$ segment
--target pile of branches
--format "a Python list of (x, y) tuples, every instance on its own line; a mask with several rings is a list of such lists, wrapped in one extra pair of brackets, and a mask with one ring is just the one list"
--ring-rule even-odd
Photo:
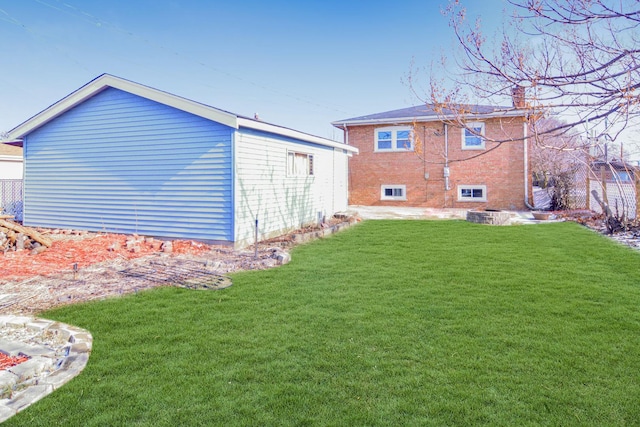
[(0, 253), (5, 253), (11, 251), (29, 250), (36, 254), (42, 252), (47, 248), (51, 247), (52, 243), (51, 239), (42, 235), (34, 229), (22, 226), (6, 217), (0, 217)]

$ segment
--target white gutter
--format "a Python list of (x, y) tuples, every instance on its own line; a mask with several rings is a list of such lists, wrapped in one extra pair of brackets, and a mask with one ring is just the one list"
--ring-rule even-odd
[(24, 161), (22, 156), (0, 155), (0, 156), (0, 161), (20, 162)]
[[(336, 127), (341, 127), (346, 125), (353, 126), (369, 125), (374, 124), (406, 123), (421, 122), (438, 121), (459, 119), (460, 115), (451, 114), (449, 115), (441, 115), (419, 116), (392, 118), (370, 119), (339, 121), (330, 123)], [(525, 110), (513, 110), (511, 111), (505, 111), (494, 113), (488, 113), (468, 114), (462, 115), (465, 117), (471, 118), (476, 120), (509, 117), (517, 117), (526, 115)]]

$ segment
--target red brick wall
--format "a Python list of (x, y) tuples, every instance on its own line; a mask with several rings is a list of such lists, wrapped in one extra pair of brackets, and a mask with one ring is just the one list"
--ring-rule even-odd
[[(460, 128), (448, 126), (448, 154), (450, 175), (449, 184), (450, 190), (446, 191), (443, 171), (445, 159), (445, 135), (443, 123), (426, 122), (413, 124), (417, 139), (415, 152), (374, 152), (374, 129), (386, 126), (353, 126), (348, 128), (348, 142), (361, 151), (349, 160), (349, 203), (353, 205), (385, 205), (464, 208), (525, 209), (524, 198), (524, 145), (521, 140), (499, 144), (486, 141), (485, 150), (462, 150), (462, 136)], [(523, 134), (523, 119), (519, 118), (485, 120), (485, 134), (488, 139), (505, 139), (509, 137), (521, 138)], [(469, 185), (487, 185), (487, 202), (458, 202), (458, 184)], [(380, 195), (382, 185), (406, 185), (407, 201), (382, 201)], [(529, 180), (529, 197), (532, 194)]]

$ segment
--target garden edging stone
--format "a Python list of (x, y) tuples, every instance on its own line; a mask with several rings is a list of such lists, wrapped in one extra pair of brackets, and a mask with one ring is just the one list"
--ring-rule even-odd
[(4, 421), (57, 389), (79, 374), (87, 364), (92, 346), (92, 336), (88, 331), (52, 320), (38, 319), (22, 316), (0, 315), (0, 352), (10, 356), (25, 355), (31, 357), (27, 361), (0, 371), (0, 423)]

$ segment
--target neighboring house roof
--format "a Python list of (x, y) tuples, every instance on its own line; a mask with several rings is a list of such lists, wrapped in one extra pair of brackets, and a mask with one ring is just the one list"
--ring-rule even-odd
[[(460, 114), (459, 110), (449, 109), (445, 108), (440, 111), (436, 111), (433, 104), (424, 104), (422, 105), (356, 117), (332, 122), (332, 125), (337, 127), (386, 123), (404, 123), (416, 121), (424, 122), (455, 118)], [(501, 107), (482, 105), (470, 105), (461, 107), (464, 111), (463, 115), (478, 119), (482, 118), (511, 117), (523, 116), (527, 114), (527, 110), (510, 107)]]
[(325, 146), (344, 149), (354, 153), (358, 150), (345, 144), (284, 127), (249, 118), (181, 97), (108, 74), (103, 74), (11, 130), (8, 134), (9, 140), (18, 140), (98, 93), (110, 87), (118, 89), (217, 122), (236, 129), (243, 127), (267, 132)]
[(0, 143), (0, 156), (11, 156), (22, 157), (23, 153), (22, 148), (10, 145), (6, 143)]
[(624, 170), (633, 171), (640, 170), (640, 167), (635, 166), (627, 162), (615, 159), (606, 162), (603, 160), (599, 159), (592, 161), (591, 165), (593, 169), (598, 169), (602, 166), (606, 167), (608, 164), (610, 168), (617, 170)]

